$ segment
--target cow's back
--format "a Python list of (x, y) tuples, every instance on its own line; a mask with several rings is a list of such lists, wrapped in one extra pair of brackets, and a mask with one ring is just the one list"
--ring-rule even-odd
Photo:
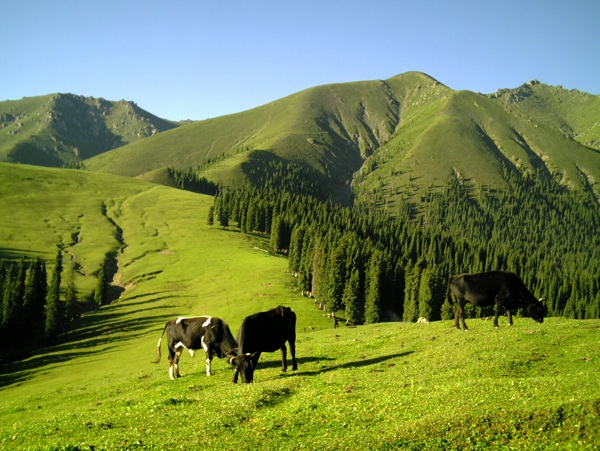
[(291, 338), (295, 339), (295, 328), (296, 318), (295, 313), (286, 307), (282, 314), (279, 308), (254, 314), (245, 318), (238, 332), (237, 339), (240, 354), (259, 352), (273, 352), (282, 348), (287, 340)]

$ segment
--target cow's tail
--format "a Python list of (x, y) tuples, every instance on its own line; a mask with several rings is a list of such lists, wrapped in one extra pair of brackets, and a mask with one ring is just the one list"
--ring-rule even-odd
[(169, 323), (167, 321), (167, 323), (164, 328), (160, 338), (159, 339), (157, 345), (156, 353), (157, 355), (156, 360), (153, 362), (155, 363), (159, 363), (161, 359), (161, 345), (164, 334)]

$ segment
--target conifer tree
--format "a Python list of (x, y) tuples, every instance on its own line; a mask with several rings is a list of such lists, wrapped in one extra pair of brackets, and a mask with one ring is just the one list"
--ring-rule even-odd
[(407, 322), (415, 322), (418, 318), (418, 290), (420, 282), (421, 272), (420, 262), (410, 267), (410, 272), (407, 268), (406, 274), (404, 307), (403, 320)]
[(382, 280), (383, 271), (382, 252), (377, 250), (372, 255), (368, 264), (368, 271), (366, 275), (365, 286), (365, 305), (364, 320), (365, 324), (376, 323), (380, 321), (381, 313), (381, 302)]
[(364, 300), (362, 300), (360, 274), (358, 268), (353, 268), (349, 280), (345, 287), (342, 299), (343, 301), (345, 314), (348, 322), (355, 325), (362, 324)]
[(50, 339), (55, 338), (59, 333), (62, 322), (60, 304), (60, 291), (62, 267), (62, 252), (59, 248), (55, 261), (55, 265), (47, 297), (45, 308), (45, 336)]
[(97, 278), (97, 282), (96, 287), (94, 291), (94, 301), (99, 305), (103, 305), (106, 301), (107, 290), (108, 286), (105, 265), (106, 267), (106, 262), (103, 262), (100, 267), (98, 273)]
[(65, 318), (67, 322), (73, 321), (77, 316), (77, 305), (78, 301), (77, 296), (77, 290), (75, 284), (73, 263), (71, 263), (69, 282), (66, 289), (65, 294)]
[(44, 323), (45, 315), (44, 309), (47, 295), (47, 280), (45, 267), (45, 263), (39, 256), (30, 266), (27, 272), (23, 305), (24, 311), (24, 315), (30, 325), (36, 339), (41, 338), (45, 325)]
[(331, 253), (331, 258), (328, 269), (329, 289), (329, 299), (327, 305), (330, 311), (334, 313), (343, 309), (344, 308), (343, 297), (344, 290), (346, 279), (346, 255), (344, 243), (340, 240)]
[(207, 225), (211, 227), (214, 225), (214, 213), (215, 209), (214, 205), (211, 205), (209, 208), (207, 219)]

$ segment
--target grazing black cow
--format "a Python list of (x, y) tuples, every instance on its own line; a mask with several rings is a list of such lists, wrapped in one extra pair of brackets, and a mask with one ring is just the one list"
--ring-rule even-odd
[[(172, 380), (179, 376), (179, 360), (182, 349), (187, 349), (193, 358), (195, 350), (204, 349), (206, 356), (206, 376), (212, 376), (211, 365), (214, 354), (221, 358), (228, 356), (230, 364), (237, 356), (237, 344), (227, 324), (221, 318), (205, 316), (172, 319), (167, 322), (157, 346), (157, 364), (161, 359), (161, 344), (165, 331), (167, 332), (169, 355), (169, 375)], [(249, 357), (239, 359), (241, 365), (245, 361), (249, 361)]]
[[(237, 338), (238, 344), (238, 356), (248, 356), (251, 360), (251, 365), (243, 368), (247, 371), (242, 374), (242, 382), (252, 382), (254, 370), (262, 352), (273, 352), (280, 349), (282, 353), (282, 371), (286, 371), (287, 367), (286, 354), (286, 340), (289, 344), (292, 360), (292, 369), (297, 371), (297, 364), (295, 356), (296, 314), (288, 307), (279, 306), (277, 308), (251, 315), (245, 318), (238, 332)], [(233, 380), (236, 384), (238, 377), (238, 367), (242, 366), (237, 364)]]
[(521, 278), (516, 273), (501, 271), (491, 271), (474, 274), (463, 274), (450, 276), (448, 284), (447, 296), (452, 292), (457, 302), (457, 307), (455, 313), (455, 327), (460, 330), (459, 323), (459, 317), (464, 331), (468, 330), (464, 318), (464, 306), (467, 301), (475, 306), (483, 307), (495, 305), (494, 327), (498, 328), (498, 318), (500, 314), (500, 308), (504, 307), (507, 313), (509, 324), (513, 324), (511, 312), (519, 308), (523, 308), (531, 318), (542, 324), (545, 310), (542, 299), (537, 300), (525, 286)]

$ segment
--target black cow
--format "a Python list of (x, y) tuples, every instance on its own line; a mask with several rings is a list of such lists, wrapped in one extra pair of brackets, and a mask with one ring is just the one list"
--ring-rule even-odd
[(233, 382), (237, 383), (239, 368), (243, 368), (247, 372), (242, 374), (242, 382), (252, 382), (254, 370), (262, 352), (273, 352), (281, 348), (282, 356), (282, 371), (286, 371), (287, 367), (286, 354), (286, 340), (289, 344), (292, 360), (292, 370), (298, 370), (295, 355), (296, 321), (296, 314), (288, 307), (279, 306), (267, 311), (254, 314), (245, 318), (238, 332), (237, 338), (238, 344), (238, 356), (246, 356), (250, 358), (252, 365), (237, 364), (235, 372)]
[[(206, 376), (212, 376), (211, 365), (214, 354), (221, 358), (228, 356), (229, 363), (234, 364), (233, 359), (237, 358), (237, 344), (227, 324), (221, 318), (205, 316), (172, 319), (167, 322), (157, 346), (157, 364), (161, 359), (161, 344), (163, 336), (167, 332), (169, 355), (169, 375), (172, 380), (179, 376), (179, 359), (183, 348), (187, 349), (193, 358), (195, 350), (204, 349), (206, 356)], [(239, 359), (239, 365), (249, 362), (249, 357)]]
[(467, 301), (475, 306), (483, 307), (495, 305), (494, 327), (498, 328), (498, 318), (500, 314), (500, 308), (504, 307), (507, 313), (509, 324), (513, 324), (511, 312), (519, 308), (523, 308), (531, 318), (540, 323), (543, 322), (545, 307), (542, 303), (543, 299), (537, 300), (525, 286), (521, 278), (516, 273), (501, 271), (492, 271), (474, 274), (463, 274), (450, 276), (448, 284), (447, 297), (452, 292), (457, 302), (457, 306), (455, 314), (455, 327), (460, 330), (459, 323), (459, 317), (464, 330), (468, 330), (464, 318), (464, 306)]

